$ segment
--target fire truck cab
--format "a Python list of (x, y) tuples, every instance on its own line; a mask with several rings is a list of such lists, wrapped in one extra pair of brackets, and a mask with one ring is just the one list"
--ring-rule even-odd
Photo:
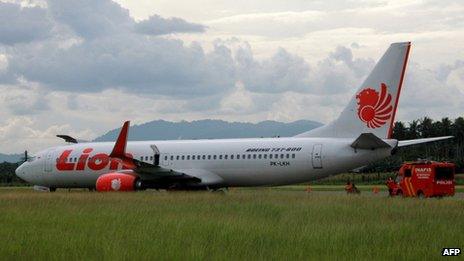
[(455, 192), (455, 182), (454, 178), (455, 170), (455, 164), (447, 162), (423, 161), (417, 161), (403, 164), (398, 172), (395, 180), (390, 178), (387, 182), (387, 188), (388, 186), (390, 196), (416, 197), (430, 197), (453, 196)]

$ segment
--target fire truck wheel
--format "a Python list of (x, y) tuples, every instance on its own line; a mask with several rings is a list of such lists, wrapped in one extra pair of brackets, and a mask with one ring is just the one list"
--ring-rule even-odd
[(423, 192), (422, 191), (418, 191), (417, 194), (418, 198), (422, 199), (426, 197), (425, 196)]

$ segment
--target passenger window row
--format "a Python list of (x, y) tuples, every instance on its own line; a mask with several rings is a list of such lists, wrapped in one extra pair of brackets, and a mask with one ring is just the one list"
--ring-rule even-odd
[[(250, 159), (288, 159), (292, 158), (293, 159), (297, 157), (294, 153), (292, 154), (237, 154), (215, 155), (172, 155), (168, 158), (168, 156), (164, 156), (164, 161), (171, 160), (171, 161), (178, 160), (238, 160), (243, 159), (241, 160)], [(143, 160), (143, 157), (140, 158)]]
[[(224, 160), (257, 159), (288, 159), (292, 158), (293, 159), (297, 157), (294, 153), (292, 154), (237, 154), (215, 155), (182, 155), (170, 156), (169, 160), (173, 161), (176, 160)], [(140, 159), (142, 161), (148, 161), (152, 162), (154, 160), (154, 156), (141, 156)], [(75, 157), (71, 157), (73, 158), (69, 158), (69, 162), (77, 162), (79, 158)], [(164, 160), (166, 161), (168, 160), (168, 156), (164, 156)], [(89, 160), (92, 158), (90, 157), (87, 159)]]

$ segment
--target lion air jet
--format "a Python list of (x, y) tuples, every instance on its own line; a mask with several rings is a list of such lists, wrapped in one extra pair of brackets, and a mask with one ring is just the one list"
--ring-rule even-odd
[(131, 191), (148, 188), (183, 189), (215, 189), (233, 186), (270, 186), (300, 183), (347, 171), (390, 156), (400, 147), (450, 138), (444, 137), (399, 141), (391, 138), (394, 121), (406, 68), (410, 46), (409, 42), (392, 44), (377, 64), (337, 119), (326, 125), (298, 135), (294, 137), (279, 138), (225, 139), (206, 140), (140, 141), (127, 142), (129, 122), (125, 122), (115, 142), (80, 142), (68, 136), (60, 135), (73, 144), (50, 148), (40, 152), (17, 168), (16, 173), (20, 178), (36, 185), (46, 187), (53, 191), (57, 188), (68, 188), (81, 187), (105, 191)]

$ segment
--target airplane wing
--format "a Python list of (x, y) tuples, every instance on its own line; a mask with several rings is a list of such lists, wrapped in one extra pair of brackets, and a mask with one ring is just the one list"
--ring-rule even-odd
[[(154, 180), (162, 182), (191, 182), (198, 183), (202, 181), (202, 180), (194, 176), (186, 174), (187, 171), (176, 171), (168, 168), (164, 168), (159, 166), (138, 160), (130, 157), (126, 154), (127, 140), (130, 122), (126, 121), (123, 126), (120, 132), (112, 151), (109, 156), (111, 158), (116, 159), (122, 162), (125, 166), (129, 168), (137, 174), (141, 179), (153, 181)], [(152, 150), (157, 150), (156, 146), (152, 146)]]
[(453, 138), (453, 136), (442, 136), (442, 137), (424, 138), (420, 139), (406, 140), (398, 141), (398, 147), (402, 147), (407, 146), (419, 144), (436, 141), (444, 140)]

